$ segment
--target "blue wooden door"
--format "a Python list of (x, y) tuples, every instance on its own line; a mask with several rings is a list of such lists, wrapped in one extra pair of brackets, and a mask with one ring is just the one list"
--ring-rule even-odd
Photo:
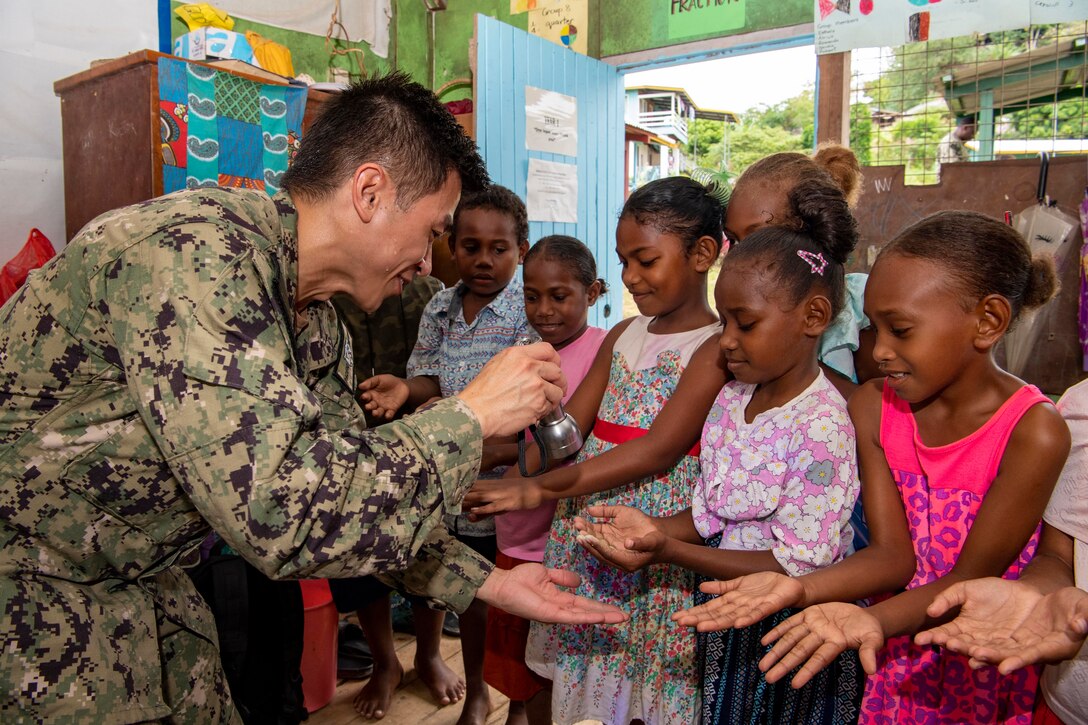
[[(484, 15), (477, 15), (476, 104), (476, 139), (493, 181), (509, 188), (526, 200), (529, 157), (577, 165), (577, 223), (530, 221), (530, 243), (549, 234), (566, 234), (582, 240), (594, 251), (600, 276), (606, 280), (612, 292), (590, 310), (590, 324), (608, 328), (622, 318), (622, 286), (615, 248), (615, 229), (623, 202), (624, 158), (623, 79), (613, 66), (582, 55)], [(559, 92), (577, 98), (577, 156), (570, 156), (526, 150), (526, 86)]]

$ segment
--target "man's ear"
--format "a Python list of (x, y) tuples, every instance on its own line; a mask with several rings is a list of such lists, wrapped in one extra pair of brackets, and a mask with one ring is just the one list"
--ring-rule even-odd
[(1008, 299), (1001, 295), (991, 294), (981, 299), (975, 307), (974, 312), (977, 319), (977, 329), (974, 340), (974, 347), (980, 351), (986, 351), (990, 349), (1003, 337), (1012, 321), (1012, 310)]
[(377, 210), (381, 205), (384, 196), (391, 195), (393, 191), (388, 174), (382, 166), (372, 163), (368, 163), (360, 166), (355, 170), (351, 178), (352, 201), (357, 215), (365, 223), (369, 223), (373, 218)]
[(709, 236), (703, 236), (696, 241), (690, 255), (694, 259), (697, 271), (702, 272), (708, 271), (713, 264), (718, 255), (720, 245), (714, 239)]
[(803, 331), (806, 336), (819, 337), (830, 325), (832, 321), (832, 307), (829, 299), (823, 295), (814, 295), (805, 302)]

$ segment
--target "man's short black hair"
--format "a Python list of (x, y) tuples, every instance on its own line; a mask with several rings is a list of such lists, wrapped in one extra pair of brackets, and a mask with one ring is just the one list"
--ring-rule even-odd
[(284, 176), (282, 186), (290, 192), (314, 200), (325, 199), (361, 165), (368, 162), (380, 164), (388, 171), (397, 191), (397, 205), (403, 210), (442, 187), (451, 171), (459, 173), (463, 192), (480, 190), (489, 184), (488, 174), (475, 145), (452, 115), (432, 92), (399, 71), (357, 82), (326, 103), (319, 117), (304, 134), (295, 160)]

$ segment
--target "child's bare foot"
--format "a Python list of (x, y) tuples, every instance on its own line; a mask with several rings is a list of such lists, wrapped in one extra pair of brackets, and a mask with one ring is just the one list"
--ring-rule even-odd
[(403, 668), (398, 664), (382, 667), (376, 667), (371, 677), (356, 696), (353, 702), (356, 712), (365, 719), (381, 719), (387, 714), (392, 698), (404, 675)]
[(512, 701), (509, 702), (508, 716), (505, 725), (528, 725), (528, 720), (524, 701)]
[(488, 689), (485, 685), (482, 690), (477, 690), (467, 695), (461, 714), (456, 725), (485, 725), (492, 708)]
[(428, 688), (436, 703), (443, 706), (458, 702), (464, 695), (466, 686), (464, 680), (446, 665), (439, 655), (415, 659), (415, 667), (420, 679)]

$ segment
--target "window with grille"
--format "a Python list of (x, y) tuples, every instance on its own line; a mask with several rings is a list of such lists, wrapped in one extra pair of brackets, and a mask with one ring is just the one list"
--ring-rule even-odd
[(1083, 21), (908, 44), (900, 47), (855, 51), (853, 55), (850, 144), (864, 165), (904, 165), (906, 184), (936, 184), (942, 163), (1037, 156), (1042, 150), (1052, 154), (1088, 154), (1088, 107), (1085, 83), (1088, 70), (1088, 21)]

